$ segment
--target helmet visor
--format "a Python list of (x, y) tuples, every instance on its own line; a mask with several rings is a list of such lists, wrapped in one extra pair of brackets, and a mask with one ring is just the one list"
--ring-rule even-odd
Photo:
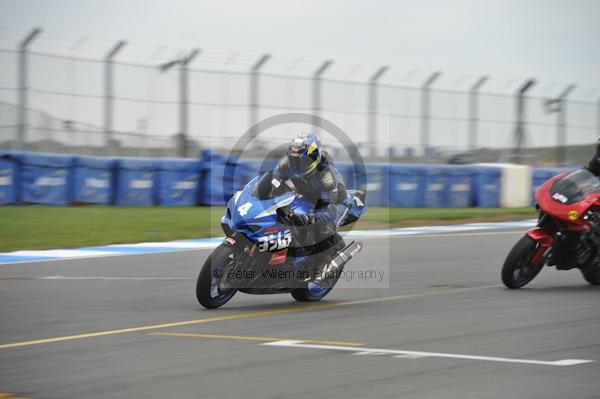
[(317, 161), (313, 159), (309, 156), (305, 154), (300, 154), (296, 155), (291, 153), (288, 157), (288, 162), (290, 170), (295, 174), (304, 174), (308, 173), (313, 170), (315, 165)]

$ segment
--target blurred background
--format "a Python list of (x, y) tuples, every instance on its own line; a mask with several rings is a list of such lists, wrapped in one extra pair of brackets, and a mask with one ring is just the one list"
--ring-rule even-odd
[[(592, 155), (594, 142), (600, 133), (600, 55), (598, 49), (600, 4), (594, 1), (525, 1), (478, 2), (382, 1), (375, 4), (359, 1), (293, 2), (262, 1), (254, 2), (66, 1), (3, 1), (0, 17), (0, 149), (91, 155), (195, 158), (206, 148), (225, 153), (255, 122), (280, 113), (298, 112), (318, 115), (336, 124), (352, 138), (366, 160), (429, 163), (465, 163), (505, 161), (545, 166), (583, 163)], [(283, 144), (304, 127), (281, 127), (265, 132), (254, 144), (251, 156), (264, 156), (274, 144)], [(330, 151), (342, 156), (341, 144), (325, 139)]]

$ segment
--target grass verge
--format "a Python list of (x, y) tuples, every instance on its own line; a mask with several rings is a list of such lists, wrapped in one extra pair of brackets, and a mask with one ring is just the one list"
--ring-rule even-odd
[[(0, 252), (6, 252), (27, 249), (73, 248), (85, 246), (158, 241), (217, 236), (221, 235), (220, 222), (224, 207), (183, 207), (179, 208), (151, 207), (127, 208), (92, 206), (76, 207), (15, 206), (0, 207)], [(450, 209), (399, 208), (370, 208), (368, 212), (356, 227), (361, 229), (442, 224), (526, 219), (536, 217), (532, 208), (501, 209), (471, 208)]]

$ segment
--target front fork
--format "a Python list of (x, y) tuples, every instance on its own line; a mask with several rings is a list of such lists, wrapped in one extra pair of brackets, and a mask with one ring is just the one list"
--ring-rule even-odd
[(554, 240), (553, 235), (545, 231), (538, 227), (528, 230), (528, 232), (525, 234), (538, 243), (538, 247), (533, 255), (531, 259), (531, 264), (537, 265), (548, 255), (551, 250)]

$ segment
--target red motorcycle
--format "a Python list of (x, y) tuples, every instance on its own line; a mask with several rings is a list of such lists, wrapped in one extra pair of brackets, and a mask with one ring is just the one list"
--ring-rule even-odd
[(600, 212), (600, 182), (597, 177), (587, 170), (583, 169), (570, 173), (566, 173), (553, 177), (543, 184), (536, 192), (536, 208), (539, 214), (537, 227), (530, 230), (517, 242), (507, 256), (502, 269), (502, 281), (509, 288), (516, 289), (524, 286), (534, 279), (544, 265), (555, 266), (559, 270), (567, 270), (578, 268), (587, 282), (592, 285), (600, 285)]

